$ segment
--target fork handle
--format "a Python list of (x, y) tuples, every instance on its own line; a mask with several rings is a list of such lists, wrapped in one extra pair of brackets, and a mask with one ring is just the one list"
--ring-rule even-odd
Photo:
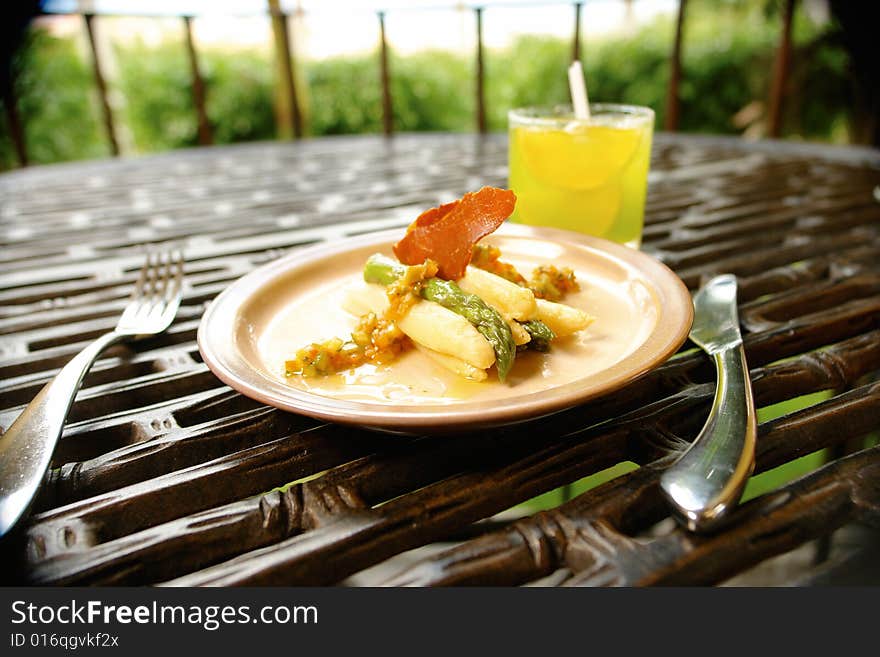
[(99, 337), (69, 361), (53, 379), (48, 382), (25, 408), (15, 421), (0, 437), (0, 536), (5, 535), (28, 511), (39, 487), (43, 481), (57, 442), (62, 433), (67, 416), (77, 393), (87, 372), (102, 351), (125, 337), (119, 333), (113, 331)]
[(709, 416), (697, 437), (681, 458), (664, 472), (660, 480), (661, 491), (668, 500), (680, 521), (691, 531), (709, 531), (720, 525), (730, 509), (738, 502), (746, 483), (754, 468), (757, 421), (745, 353), (741, 344), (713, 353), (718, 375), (714, 400)]

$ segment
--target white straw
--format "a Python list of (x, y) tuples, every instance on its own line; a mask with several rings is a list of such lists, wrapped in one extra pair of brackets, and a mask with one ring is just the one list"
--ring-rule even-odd
[(590, 113), (586, 86), (582, 67), (580, 60), (576, 60), (569, 66), (568, 73), (569, 84), (575, 116), (577, 119), (590, 120)]

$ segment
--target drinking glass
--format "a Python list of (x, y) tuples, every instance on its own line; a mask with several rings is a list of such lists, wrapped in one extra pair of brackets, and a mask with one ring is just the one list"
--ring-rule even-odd
[(570, 106), (520, 108), (509, 111), (509, 186), (518, 197), (511, 221), (534, 225), (558, 227), (601, 237), (635, 248), (640, 247), (654, 119), (653, 109), (639, 106), (591, 103), (589, 120), (575, 118)]

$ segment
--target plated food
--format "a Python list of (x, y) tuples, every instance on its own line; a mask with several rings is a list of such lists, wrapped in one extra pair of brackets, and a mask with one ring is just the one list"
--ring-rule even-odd
[[(546, 351), (519, 346), (503, 382), (499, 378), (494, 347), (487, 367), (479, 367), (487, 376), (457, 373), (414, 344), (385, 361), (372, 361), (319, 376), (289, 375), (285, 364), (302, 348), (336, 338), (348, 342), (362, 312), (390, 301), (382, 284), (364, 282), (365, 265), (374, 256), (400, 263), (394, 248), (407, 233), (400, 229), (364, 234), (296, 250), (257, 269), (232, 283), (209, 305), (198, 327), (198, 345), (205, 364), (226, 384), (248, 396), (278, 408), (327, 420), (395, 433), (439, 433), (502, 425), (541, 416), (614, 392), (651, 370), (675, 352), (686, 338), (693, 314), (689, 291), (670, 269), (645, 253), (597, 238), (562, 230), (504, 222), (472, 247), (464, 278), (488, 272), (502, 278), (522, 276), (527, 286), (544, 287), (552, 300), (534, 294), (536, 306), (557, 302), (597, 319), (568, 335), (552, 319), (544, 322), (558, 334)], [(527, 308), (511, 309), (512, 302), (497, 303), (517, 322), (530, 315)], [(540, 267), (556, 266), (556, 275)], [(557, 275), (570, 267), (571, 277)], [(372, 289), (372, 301), (361, 292)], [(466, 362), (459, 353), (449, 355)], [(433, 334), (450, 332), (444, 327)]]
[(384, 364), (396, 360), (399, 355), (414, 348), (440, 366), (465, 379), (480, 382), (488, 380), (490, 367), (501, 382), (505, 382), (520, 352), (534, 350), (547, 353), (556, 339), (569, 337), (591, 325), (593, 317), (584, 310), (561, 302), (566, 294), (581, 290), (573, 269), (548, 262), (535, 267), (528, 280), (510, 263), (503, 260), (500, 248), (479, 241), (496, 230), (512, 211), (516, 200), (510, 190), (485, 187), (458, 200), (423, 212), (393, 246), (394, 258), (374, 252), (363, 265), (363, 281), (347, 290), (342, 306), (356, 322), (348, 338), (336, 336), (298, 348), (294, 356), (284, 362), (287, 377), (323, 377), (370, 364)]

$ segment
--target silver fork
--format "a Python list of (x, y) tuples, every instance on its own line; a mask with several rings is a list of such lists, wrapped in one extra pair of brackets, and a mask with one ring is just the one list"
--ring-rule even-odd
[(99, 337), (71, 360), (38, 394), (0, 438), (0, 536), (4, 535), (27, 513), (42, 482), (76, 394), (86, 374), (100, 353), (115, 343), (134, 338), (158, 334), (167, 329), (175, 317), (182, 297), (183, 255), (177, 252), (149, 253), (141, 270), (131, 298), (121, 315), (114, 330)]

